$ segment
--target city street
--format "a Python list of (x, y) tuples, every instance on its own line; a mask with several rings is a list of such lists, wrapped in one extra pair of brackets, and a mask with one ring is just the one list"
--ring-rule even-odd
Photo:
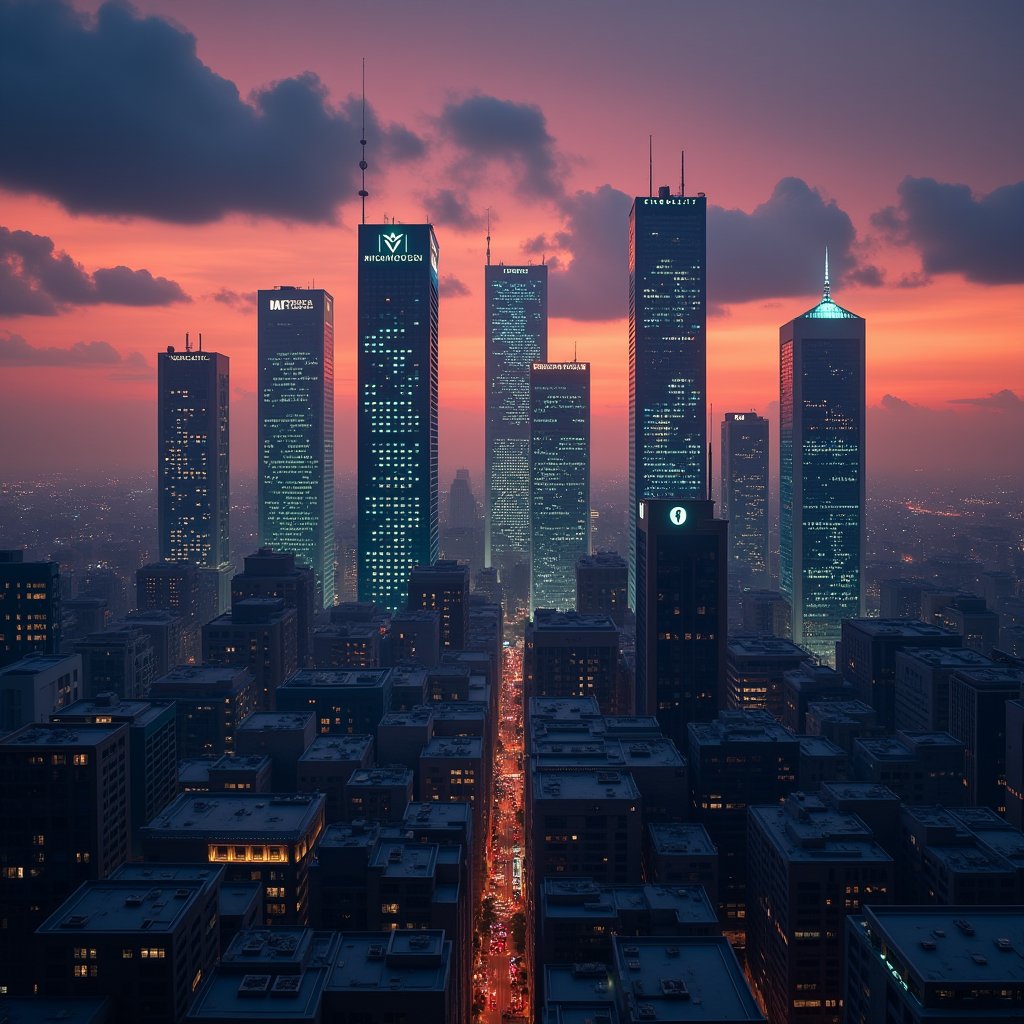
[(520, 1019), (528, 1019), (530, 979), (522, 979), (523, 950), (516, 942), (525, 933), (523, 832), (521, 818), (523, 803), (522, 736), (522, 648), (506, 648), (500, 705), (500, 718), (494, 768), (494, 800), (491, 813), (491, 833), (488, 839), (488, 861), (487, 882), (482, 896), (481, 919), (482, 944), (475, 968), (475, 1004), (485, 1003), (486, 1009), (478, 1019), (489, 1024), (503, 1024)]

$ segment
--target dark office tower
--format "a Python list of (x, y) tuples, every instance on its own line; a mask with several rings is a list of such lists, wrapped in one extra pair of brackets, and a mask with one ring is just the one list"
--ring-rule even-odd
[(742, 413), (726, 413), (722, 423), (720, 456), (722, 469), (720, 517), (729, 521), (729, 570), (739, 570), (753, 587), (768, 586), (768, 478), (769, 458), (768, 449), (769, 427), (768, 420), (752, 412)]
[(628, 567), (626, 561), (615, 552), (598, 552), (592, 555), (582, 556), (576, 563), (576, 610), (582, 614), (607, 614), (620, 629), (624, 624), (627, 605), (626, 600), (628, 588)]
[(713, 501), (655, 499), (640, 502), (636, 542), (637, 592), (636, 611), (636, 713), (656, 715), (665, 735), (683, 751), (687, 746), (687, 724), (713, 720), (724, 697), (727, 627), (727, 522), (713, 518)]
[(590, 363), (571, 362), (556, 363), (534, 362), (530, 370), (530, 497), (529, 506), (532, 559), (530, 583), (530, 610), (553, 608), (564, 611), (575, 609), (575, 566), (578, 559), (589, 552), (590, 468)]
[(235, 603), (251, 598), (281, 598), (286, 607), (296, 609), (297, 647), (298, 667), (307, 668), (312, 655), (312, 635), (316, 596), (316, 580), (313, 570), (295, 565), (295, 556), (290, 553), (278, 553), (264, 547), (244, 559), (244, 571), (234, 576), (231, 582), (231, 601)]
[(13, 663), (34, 652), (50, 655), (58, 654), (61, 637), (61, 600), (59, 566), (54, 562), (25, 562), (22, 550), (0, 550), (0, 667)]
[(431, 225), (359, 225), (358, 301), (358, 600), (374, 602), (393, 612), (405, 606), (409, 571), (413, 565), (433, 564), (438, 558), (438, 244)]
[(780, 328), (780, 589), (791, 605), (792, 640), (833, 666), (841, 619), (864, 615), (863, 591), (865, 476), (865, 320), (831, 301), (827, 265), (822, 302)]
[(199, 596), (199, 576), (197, 567), (190, 561), (156, 563), (142, 567), (136, 571), (136, 609), (143, 612), (166, 611), (180, 618), (189, 625), (200, 619)]
[(324, 290), (282, 287), (258, 292), (258, 432), (259, 464), (258, 477), (259, 545), (294, 554), (298, 563), (314, 570), (317, 582), (317, 607), (326, 608), (334, 605), (334, 313), (332, 296)]
[(465, 648), (469, 629), (469, 566), (450, 560), (442, 560), (428, 566), (416, 566), (411, 569), (408, 585), (408, 610), (427, 609), (440, 611), (441, 648), (445, 650), (461, 650)]
[(171, 347), (158, 355), (158, 523), (160, 560), (170, 562), (189, 562), (214, 569), (229, 563), (229, 357), (212, 352), (194, 351), (177, 352)]
[(636, 545), (638, 501), (666, 497), (705, 498), (706, 486), (706, 197), (671, 196), (668, 187), (661, 187), (657, 197), (636, 197), (629, 218), (629, 481), (630, 607), (636, 608)]
[(441, 545), (442, 557), (467, 563), (472, 578), (484, 566), (484, 529), (479, 505), (473, 492), (468, 469), (458, 469), (448, 493), (448, 514), (442, 530)]
[(547, 361), (548, 324), (547, 303), (547, 266), (486, 266), (485, 271), (485, 474), (486, 478), (485, 565), (504, 568), (528, 555), (530, 548), (529, 488), (530, 484), (530, 375), (532, 363)]

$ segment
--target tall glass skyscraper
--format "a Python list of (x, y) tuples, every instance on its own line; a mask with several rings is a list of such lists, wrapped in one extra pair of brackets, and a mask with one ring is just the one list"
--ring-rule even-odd
[(729, 521), (729, 555), (730, 571), (738, 570), (748, 587), (765, 588), (768, 584), (768, 560), (769, 526), (768, 519), (769, 421), (753, 412), (729, 413), (725, 414), (722, 424), (720, 457), (722, 466), (721, 517)]
[(636, 608), (636, 535), (638, 500), (663, 497), (705, 498), (706, 486), (706, 197), (674, 195), (664, 186), (657, 197), (636, 197), (629, 218), (629, 603)]
[(589, 553), (590, 466), (590, 363), (534, 363), (530, 372), (530, 514), (532, 555), (530, 614), (537, 608), (576, 609), (575, 565), (578, 558)]
[(334, 605), (334, 313), (332, 296), (322, 289), (280, 288), (258, 292), (258, 446), (259, 450), (258, 493), (260, 546), (295, 555), (297, 563), (315, 570), (318, 608)]
[(406, 606), (410, 568), (433, 564), (438, 556), (438, 244), (431, 225), (362, 225), (359, 229), (358, 300), (358, 600), (372, 601), (394, 612)]
[(171, 347), (158, 355), (158, 519), (160, 561), (185, 562), (216, 569), (229, 563), (229, 357), (212, 352), (186, 350), (180, 353)]
[(829, 664), (834, 664), (836, 643), (840, 638), (842, 618), (863, 616), (863, 589), (865, 470), (865, 320), (831, 300), (827, 266), (822, 302), (780, 328), (780, 589), (791, 604), (792, 639)]
[(530, 541), (529, 484), (530, 462), (530, 366), (535, 362), (546, 363), (548, 332), (547, 297), (547, 266), (486, 266), (485, 271), (485, 486), (486, 490), (485, 531), (485, 566), (500, 565), (508, 560), (517, 561), (529, 553)]

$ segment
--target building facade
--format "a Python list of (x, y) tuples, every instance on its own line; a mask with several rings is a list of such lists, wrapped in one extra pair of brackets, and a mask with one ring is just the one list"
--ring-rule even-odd
[(361, 225), (359, 229), (358, 298), (358, 505), (357, 512), (359, 601), (372, 601), (393, 612), (404, 607), (409, 570), (413, 565), (434, 563), (438, 556), (438, 244), (431, 225)]
[(313, 569), (317, 579), (319, 607), (326, 608), (334, 605), (334, 301), (326, 290), (283, 287), (258, 292), (258, 493), (260, 546), (293, 554), (299, 564)]
[(729, 522), (729, 568), (747, 575), (749, 586), (766, 587), (769, 581), (769, 527), (768, 504), (769, 468), (769, 425), (767, 419), (753, 412), (725, 413), (722, 424), (720, 457), (722, 469), (720, 515)]
[(590, 364), (576, 362), (554, 363), (534, 362), (530, 370), (530, 530), (532, 555), (530, 609), (555, 608), (565, 611), (575, 609), (575, 566), (578, 558), (589, 553), (590, 472)]

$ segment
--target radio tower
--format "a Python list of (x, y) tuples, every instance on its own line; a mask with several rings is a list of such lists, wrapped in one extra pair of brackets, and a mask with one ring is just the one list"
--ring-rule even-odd
[(362, 92), (361, 115), (361, 136), (360, 140), (361, 152), (361, 158), (359, 162), (359, 167), (361, 171), (361, 187), (358, 193), (361, 199), (362, 211), (361, 220), (365, 225), (365, 203), (368, 193), (365, 187), (365, 177), (367, 166), (367, 162), (365, 158), (365, 149), (367, 141), (365, 135), (365, 56), (362, 60)]

